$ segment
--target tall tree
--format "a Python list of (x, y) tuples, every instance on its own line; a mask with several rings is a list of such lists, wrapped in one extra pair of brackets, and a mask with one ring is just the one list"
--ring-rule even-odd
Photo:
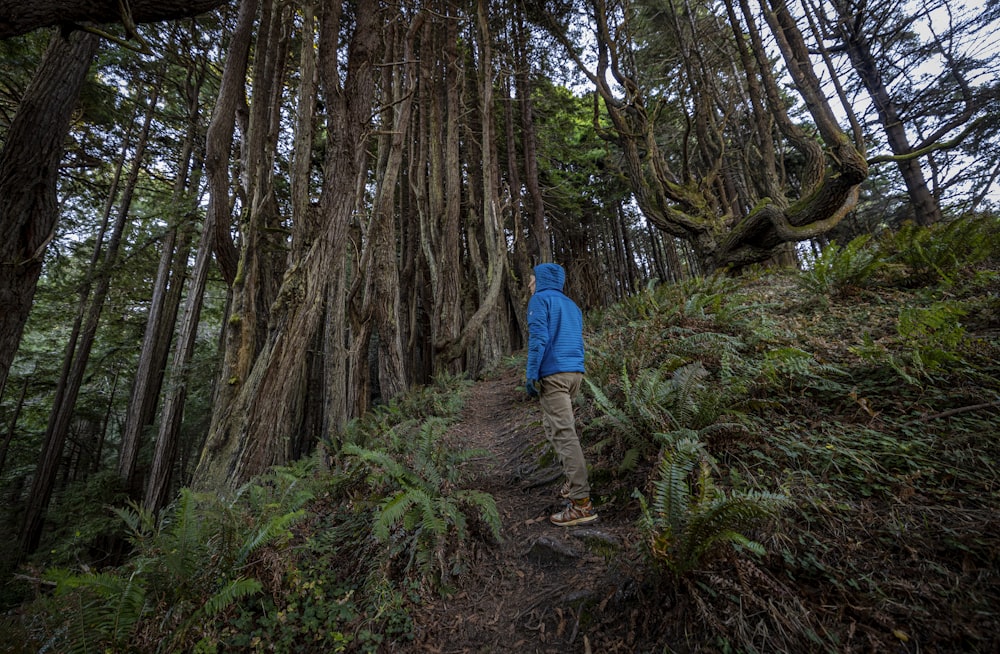
[[(181, 299), (181, 290), (187, 274), (193, 220), (200, 177), (200, 164), (195, 160), (196, 141), (204, 138), (200, 102), (201, 89), (206, 77), (208, 61), (203, 52), (199, 57), (193, 51), (191, 39), (181, 37), (181, 48), (192, 50), (180, 90), (186, 128), (177, 159), (177, 168), (171, 194), (171, 206), (176, 208), (161, 243), (161, 255), (151, 295), (150, 306), (122, 435), (118, 465), (118, 474), (128, 488), (134, 488), (138, 483), (134, 476), (146, 429), (153, 425), (174, 327)], [(192, 22), (192, 31), (197, 34), (196, 24)], [(172, 41), (168, 46), (172, 50), (175, 45)]]
[[(384, 99), (383, 126), (377, 139), (378, 158), (375, 168), (376, 185), (366, 247), (371, 253), (365, 257), (370, 262), (363, 274), (365, 278), (365, 294), (362, 320), (367, 320), (369, 313), (373, 319), (378, 338), (377, 342), (380, 396), (388, 400), (402, 393), (408, 385), (404, 364), (399, 269), (400, 257), (396, 224), (396, 201), (399, 191), (398, 185), (409, 126), (417, 73), (417, 62), (413, 55), (414, 41), (426, 16), (420, 12), (411, 17), (398, 13), (388, 21), (384, 61), (381, 66), (381, 94)], [(367, 354), (367, 346), (362, 342), (361, 353)]]
[(78, 33), (76, 23), (122, 23), (134, 37), (136, 22), (151, 22), (196, 15), (222, 5), (226, 0), (176, 0), (171, 2), (133, 1), (116, 5), (75, 0), (54, 0), (26, 3), (19, 0), (0, 0), (0, 38), (8, 38), (53, 25), (60, 25), (60, 33), (55, 35), (32, 84), (19, 105), (18, 114), (11, 126), (0, 161), (0, 233), (3, 238), (0, 256), (0, 302), (9, 309), (0, 316), (0, 390), (4, 387), (9, 368), (21, 336), (37, 283), (45, 248), (51, 238), (57, 218), (55, 198), (58, 166), (69, 127), (69, 120), (91, 61), (99, 42), (94, 33)]
[[(59, 383), (41, 455), (33, 479), (20, 538), (22, 553), (31, 553), (39, 542), (47, 509), (54, 487), (58, 466), (69, 429), (110, 286), (111, 271), (117, 262), (123, 234), (144, 160), (150, 129), (163, 78), (157, 75), (146, 103), (146, 112), (136, 140), (132, 163), (118, 203), (114, 223), (105, 244), (102, 234), (97, 240), (92, 266), (94, 280), (92, 293), (88, 283), (81, 292), (79, 314), (81, 328), (73, 334), (67, 347), (63, 374)], [(108, 200), (107, 213), (111, 213), (115, 199), (112, 195)], [(127, 141), (122, 157), (124, 161), (128, 147)], [(112, 194), (116, 191), (116, 185), (112, 185)]]
[[(934, 158), (949, 150), (955, 150), (966, 136), (978, 127), (974, 121), (981, 116), (991, 94), (989, 84), (972, 84), (971, 78), (987, 71), (991, 62), (978, 60), (970, 54), (970, 43), (962, 43), (992, 22), (977, 9), (971, 11), (950, 3), (934, 2), (915, 5), (897, 0), (858, 3), (851, 0), (838, 0), (829, 5), (834, 15), (827, 16), (824, 6), (808, 5), (808, 10), (817, 15), (822, 35), (831, 41), (830, 50), (845, 53), (858, 80), (870, 99), (890, 153), (872, 158), (871, 163), (894, 163), (904, 182), (909, 201), (910, 216), (919, 224), (929, 225), (939, 221), (942, 216), (939, 198), (944, 180), (938, 179), (932, 188), (923, 169), (934, 166)], [(934, 74), (921, 73), (929, 68)]]
[(58, 215), (56, 187), (63, 147), (80, 92), (98, 45), (97, 36), (75, 32), (67, 38), (58, 33), (53, 35), (46, 53), (21, 101), (0, 154), (0, 302), (4, 309), (0, 314), (0, 389), (4, 385), (30, 309), (41, 270), (45, 250), (54, 233)]

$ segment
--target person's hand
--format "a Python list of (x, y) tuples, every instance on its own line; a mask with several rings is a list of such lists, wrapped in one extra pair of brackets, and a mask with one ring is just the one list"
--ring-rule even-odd
[(536, 387), (537, 380), (528, 378), (530, 379), (526, 379), (525, 385), (525, 389), (529, 397), (535, 397), (538, 395), (538, 391)]

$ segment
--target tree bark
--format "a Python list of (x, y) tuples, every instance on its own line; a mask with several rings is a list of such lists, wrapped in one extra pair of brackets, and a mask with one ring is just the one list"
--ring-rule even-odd
[(295, 398), (302, 392), (306, 373), (302, 355), (323, 313), (323, 293), (330, 279), (339, 277), (347, 227), (358, 206), (364, 187), (366, 153), (374, 96), (373, 64), (378, 37), (377, 8), (371, 3), (359, 3), (345, 62), (339, 62), (340, 3), (326, 5), (321, 19), (320, 48), (320, 72), (327, 113), (329, 137), (320, 209), (324, 228), (301, 261), (291, 263), (269, 315), (268, 336), (247, 377), (241, 381), (237, 398), (214, 423), (194, 477), (196, 486), (206, 488), (236, 487), (272, 466), (287, 461), (290, 442), (301, 420), (294, 412)]
[(222, 275), (226, 282), (231, 285), (235, 282), (238, 264), (238, 252), (231, 237), (230, 160), (237, 112), (245, 103), (243, 94), (255, 19), (258, 5), (258, 0), (241, 0), (236, 28), (230, 41), (216, 102), (206, 137), (206, 171), (209, 193), (207, 212), (211, 217), (205, 220), (212, 225), (215, 232), (213, 240), (216, 258)]
[[(466, 323), (459, 338), (444, 349), (444, 357), (455, 360), (471, 347), (469, 371), (474, 375), (495, 364), (505, 350), (507, 331), (505, 321), (500, 319), (500, 299), (506, 268), (506, 239), (502, 223), (502, 210), (497, 183), (499, 179), (493, 111), (494, 104), (492, 32), (489, 27), (486, 0), (477, 0), (476, 7), (478, 76), (479, 140), (481, 147), (479, 153), (482, 166), (478, 180), (473, 176), (471, 186), (477, 183), (481, 185), (478, 203), (473, 195), (469, 205), (480, 214), (470, 221), (469, 249), (472, 266), (478, 274), (479, 297), (478, 306)], [(473, 225), (482, 226), (482, 243), (478, 242)], [(486, 251), (485, 266), (477, 250), (480, 246)]]
[(127, 26), (133, 26), (138, 23), (156, 22), (193, 16), (222, 6), (231, 0), (129, 0), (123, 4), (113, 0), (0, 0), (0, 39), (21, 35), (39, 28), (76, 23), (123, 23)]
[[(227, 383), (219, 387), (216, 416), (225, 414), (240, 392), (240, 386), (250, 372), (268, 337), (270, 309), (275, 300), (287, 260), (285, 237), (274, 189), (274, 164), (279, 113), (275, 104), (284, 74), (284, 61), (288, 38), (282, 34), (282, 11), (273, 0), (262, 0), (259, 31), (254, 48), (254, 64), (252, 74), (253, 94), (247, 124), (243, 130), (241, 144), (243, 201), (239, 217), (240, 251), (236, 274), (232, 281), (232, 304), (226, 327), (223, 373)], [(219, 239), (219, 226), (216, 222), (216, 238)]]
[(58, 216), (56, 193), (58, 170), (72, 115), (84, 80), (98, 46), (98, 37), (85, 34), (75, 34), (68, 38), (55, 34), (10, 126), (0, 158), (0, 307), (0, 388), (4, 385), (30, 310), (47, 245), (53, 236)]
[[(447, 370), (456, 374), (461, 368), (461, 360), (442, 355), (447, 346), (458, 338), (461, 332), (463, 315), (462, 298), (463, 281), (461, 255), (463, 186), (460, 143), (463, 125), (461, 100), (462, 90), (462, 71), (459, 50), (459, 17), (453, 4), (443, 2), (437, 13), (445, 17), (442, 21), (426, 21), (421, 43), (419, 92), (422, 97), (417, 109), (420, 124), (409, 178), (420, 221), (420, 242), (430, 281), (432, 304), (429, 314), (435, 373)], [(441, 64), (435, 66), (439, 51)]]
[(421, 12), (408, 21), (401, 14), (395, 28), (403, 31), (405, 22), (409, 22), (409, 28), (402, 33), (398, 50), (388, 50), (386, 62), (402, 61), (385, 69), (383, 96), (391, 99), (391, 120), (387, 125), (389, 131), (380, 135), (378, 184), (373, 208), (375, 221), (370, 237), (376, 250), (371, 269), (375, 324), (379, 335), (379, 380), (382, 399), (388, 400), (402, 393), (408, 386), (402, 343), (402, 325), (400, 309), (399, 254), (397, 250), (397, 234), (395, 220), (395, 203), (404, 151), (404, 140), (409, 134), (410, 120), (417, 75), (417, 63), (413, 53), (413, 44), (425, 18)]

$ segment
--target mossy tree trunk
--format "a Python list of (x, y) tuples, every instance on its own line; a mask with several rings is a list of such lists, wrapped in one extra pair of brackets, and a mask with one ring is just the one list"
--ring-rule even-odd
[(232, 380), (237, 392), (226, 407), (218, 407), (195, 477), (196, 485), (209, 488), (236, 487), (272, 466), (288, 461), (290, 443), (302, 419), (297, 409), (306, 377), (303, 356), (322, 318), (328, 281), (338, 277), (343, 265), (343, 252), (349, 224), (355, 214), (365, 186), (360, 183), (367, 171), (367, 144), (371, 131), (371, 114), (375, 89), (373, 69), (379, 32), (377, 9), (370, 2), (358, 5), (344, 62), (340, 58), (341, 7), (335, 3), (324, 7), (320, 16), (319, 66), (323, 98), (327, 111), (327, 145), (322, 193), (319, 206), (321, 229), (301, 260), (291, 261), (269, 310), (265, 337), (245, 377)]

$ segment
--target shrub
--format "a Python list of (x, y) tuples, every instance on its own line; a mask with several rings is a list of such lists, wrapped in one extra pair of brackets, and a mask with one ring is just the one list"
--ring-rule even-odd
[(456, 488), (462, 477), (463, 465), (474, 458), (489, 456), (487, 451), (475, 449), (457, 450), (445, 444), (442, 438), (447, 422), (433, 418), (423, 423), (408, 449), (397, 453), (367, 449), (350, 443), (344, 447), (344, 454), (369, 468), (368, 485), (375, 493), (383, 495), (374, 514), (373, 533), (382, 542), (394, 541), (399, 546), (396, 553), (404, 555), (407, 560), (406, 571), (416, 562), (418, 570), (442, 590), (447, 590), (447, 579), (461, 569), (460, 556), (452, 556), (449, 566), (448, 556), (463, 542), (470, 537), (469, 515), (478, 515), (496, 540), (500, 539), (501, 521), (493, 497), (483, 491)]
[(55, 622), (52, 641), (62, 652), (123, 651), (136, 647), (143, 651), (185, 651), (214, 644), (211, 619), (242, 598), (262, 591), (263, 585), (255, 572), (261, 562), (255, 555), (266, 546), (274, 547), (289, 536), (289, 527), (305, 515), (301, 507), (312, 495), (300, 486), (302, 470), (278, 469), (257, 483), (244, 486), (232, 501), (224, 501), (213, 495), (182, 491), (178, 500), (159, 520), (136, 504), (116, 511), (128, 528), (136, 553), (126, 566), (102, 572), (51, 569), (46, 576), (56, 584), (56, 594), (62, 598), (66, 610), (53, 617)]
[(965, 331), (960, 322), (965, 310), (955, 304), (947, 302), (937, 302), (928, 307), (905, 307), (900, 310), (897, 325), (897, 338), (887, 343), (876, 342), (866, 333), (862, 345), (850, 348), (859, 357), (876, 365), (887, 365), (897, 372), (907, 383), (918, 385), (947, 366), (963, 362), (961, 352), (965, 337)]

